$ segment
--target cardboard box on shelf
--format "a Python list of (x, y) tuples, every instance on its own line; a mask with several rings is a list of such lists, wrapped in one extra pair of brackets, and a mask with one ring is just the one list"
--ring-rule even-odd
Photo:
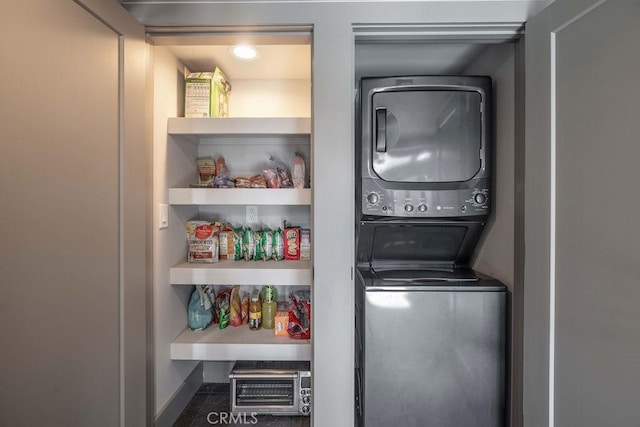
[(216, 118), (221, 117), (228, 117), (229, 111), (229, 98), (231, 86), (226, 77), (217, 66), (214, 72), (197, 72), (188, 74), (185, 79), (185, 117), (192, 118), (212, 117)]
[(303, 228), (300, 231), (300, 260), (307, 260), (307, 261), (311, 259), (311, 230)]
[(278, 310), (275, 315), (274, 322), (275, 336), (288, 336), (288, 330), (287, 332), (288, 327), (289, 317), (288, 311), (284, 310)]
[(288, 227), (284, 229), (285, 249), (285, 260), (300, 260), (300, 227)]

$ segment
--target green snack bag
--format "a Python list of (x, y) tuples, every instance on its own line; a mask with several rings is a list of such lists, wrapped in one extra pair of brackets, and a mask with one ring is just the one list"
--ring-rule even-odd
[(254, 233), (250, 227), (246, 227), (243, 234), (242, 243), (242, 251), (245, 261), (249, 261), (249, 260), (253, 259), (255, 252), (255, 238)]
[(227, 292), (224, 297), (220, 303), (218, 312), (219, 322), (219, 329), (224, 329), (228, 326), (230, 319), (230, 310), (229, 295)]
[(233, 258), (235, 260), (239, 260), (243, 259), (243, 247), (242, 242), (244, 231), (243, 227), (239, 227), (234, 229), (233, 242), (234, 251)]
[(262, 260), (264, 261), (272, 259), (273, 249), (273, 232), (270, 228), (265, 228), (262, 232), (261, 240), (262, 250)]
[(253, 259), (256, 261), (258, 261), (262, 260), (263, 256), (263, 243), (262, 241), (263, 231), (257, 231), (254, 233), (255, 247), (255, 251)]
[(284, 238), (282, 229), (278, 228), (273, 233), (273, 241), (272, 248), (273, 252), (272, 254), (272, 258), (277, 261), (284, 259)]

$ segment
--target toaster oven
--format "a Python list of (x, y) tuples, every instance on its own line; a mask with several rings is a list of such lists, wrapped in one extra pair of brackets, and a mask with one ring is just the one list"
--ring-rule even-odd
[(237, 361), (229, 374), (230, 384), (230, 404), (232, 413), (250, 413), (280, 415), (303, 415), (307, 416), (311, 414), (311, 380), (310, 361)]

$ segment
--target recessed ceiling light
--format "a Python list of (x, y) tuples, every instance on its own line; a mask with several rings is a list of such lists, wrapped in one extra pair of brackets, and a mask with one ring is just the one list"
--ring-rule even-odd
[(259, 52), (255, 47), (248, 45), (236, 45), (231, 48), (232, 54), (238, 58), (246, 60), (250, 60), (255, 59), (259, 56)]

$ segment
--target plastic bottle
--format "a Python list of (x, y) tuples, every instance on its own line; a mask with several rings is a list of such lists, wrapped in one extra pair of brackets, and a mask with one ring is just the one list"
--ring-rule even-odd
[(266, 285), (262, 290), (261, 294), (262, 300), (262, 327), (266, 329), (274, 329), (275, 325), (275, 317), (277, 309), (277, 291), (273, 285)]
[(249, 313), (249, 326), (251, 330), (257, 330), (261, 329), (262, 317), (262, 309), (261, 304), (259, 298), (257, 294), (253, 294), (251, 298), (250, 308)]
[(277, 309), (277, 302), (273, 301), (267, 302), (262, 303), (262, 326), (266, 329), (274, 329), (275, 325), (275, 317)]

